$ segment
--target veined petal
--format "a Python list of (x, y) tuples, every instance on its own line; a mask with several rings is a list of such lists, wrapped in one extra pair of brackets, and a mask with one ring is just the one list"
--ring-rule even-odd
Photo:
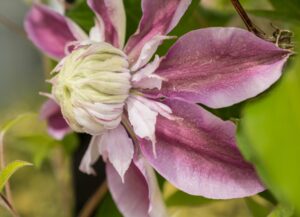
[(137, 166), (133, 163), (130, 166), (128, 170), (125, 175), (125, 180), (123, 183), (117, 172), (111, 164), (107, 162), (106, 170), (109, 188), (113, 198), (124, 217), (167, 217), (164, 205), (162, 201), (161, 197), (157, 183), (154, 173), (149, 166), (141, 163)]
[(200, 103), (213, 108), (217, 108), (229, 106), (255, 96), (264, 91), (280, 78), (284, 64), (291, 53), (289, 51), (278, 48), (274, 44), (267, 42), (244, 30), (236, 28), (208, 28), (190, 32), (182, 37), (173, 45), (155, 73), (168, 80), (163, 85), (160, 93), (165, 96), (173, 98), (180, 98), (194, 102)]
[(71, 130), (62, 115), (59, 105), (51, 99), (45, 102), (42, 107), (40, 112), (41, 118), (47, 121), (48, 129), (48, 133), (55, 138), (61, 140), (67, 133), (71, 132)]
[(175, 120), (170, 120), (159, 116), (157, 120), (156, 129), (156, 136), (157, 142), (156, 144), (157, 154), (156, 158), (153, 154), (148, 140), (141, 140), (141, 148), (143, 155), (154, 168), (164, 177), (178, 188), (192, 195), (199, 195), (210, 198), (220, 199), (224, 199), (244, 197), (256, 194), (264, 189), (255, 172), (252, 166), (245, 162), (236, 146), (235, 137), (235, 125), (229, 121), (223, 121), (217, 117), (206, 111), (198, 105), (178, 100), (166, 100), (165, 102), (172, 110), (174, 115), (181, 117)]
[(102, 135), (94, 136), (92, 138), (88, 148), (82, 161), (80, 166), (80, 170), (88, 174), (94, 174), (95, 172), (92, 167), (92, 166), (98, 159), (101, 154), (104, 161), (108, 161), (111, 162), (115, 169), (118, 173), (121, 179), (124, 180), (124, 175), (128, 169), (131, 163), (133, 157), (134, 149), (132, 141), (128, 136), (126, 131), (122, 125), (120, 125), (116, 128), (111, 130), (104, 131)]
[(105, 33), (105, 41), (110, 43), (116, 47), (122, 48), (124, 44), (125, 39), (126, 27), (126, 19), (124, 7), (123, 2), (123, 0), (87, 0), (88, 4), (93, 11), (94, 11), (98, 18), (98, 21), (100, 17), (100, 21), (104, 23)]
[[(156, 36), (161, 35), (166, 35), (176, 26), (180, 19), (187, 9), (191, 2), (191, 0), (142, 0), (142, 6), (143, 16), (139, 25), (139, 27), (135, 34), (131, 36), (125, 48), (125, 50), (129, 57), (130, 63), (135, 63), (139, 57), (142, 50), (145, 44)], [(161, 41), (155, 44), (155, 49), (157, 48)]]
[(24, 25), (29, 38), (36, 46), (48, 55), (55, 59), (59, 59), (64, 58), (65, 54), (64, 50), (67, 43), (77, 40), (76, 39), (69, 27), (67, 20), (64, 16), (45, 6), (39, 4), (35, 4), (26, 16)]

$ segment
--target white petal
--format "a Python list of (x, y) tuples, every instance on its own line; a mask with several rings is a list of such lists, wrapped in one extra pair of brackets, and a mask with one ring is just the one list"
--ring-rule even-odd
[(136, 95), (137, 96), (131, 96), (133, 97), (137, 100), (139, 101), (149, 108), (153, 111), (154, 111), (158, 113), (164, 117), (170, 119), (170, 120), (174, 120), (178, 118), (179, 117), (172, 116), (172, 111), (170, 107), (164, 104), (163, 103), (148, 99), (144, 97)]
[(147, 64), (146, 66), (135, 73), (134, 74), (132, 77), (132, 81), (139, 81), (145, 78), (154, 73), (157, 68), (159, 67), (161, 60), (157, 54), (152, 62)]
[(91, 28), (89, 35), (90, 40), (96, 42), (104, 42), (105, 40), (105, 34), (104, 30), (105, 30), (103, 21), (101, 17), (97, 15), (96, 16), (97, 18), (95, 19), (95, 23), (94, 27)]
[(158, 112), (152, 110), (146, 105), (132, 96), (130, 96), (127, 101), (127, 107), (129, 119), (137, 136), (151, 140), (151, 141), (153, 145), (153, 150), (155, 154), (155, 142), (156, 144), (155, 135), (155, 128), (156, 120), (158, 113)]
[[(134, 149), (132, 139), (129, 138), (127, 133), (123, 126), (119, 125), (118, 127), (112, 130), (108, 130), (102, 137), (100, 146), (105, 147), (106, 149), (107, 157), (121, 177), (122, 181), (124, 181), (124, 175), (128, 169), (132, 160), (134, 152)], [(105, 150), (101, 150), (101, 151), (104, 155)]]
[(162, 83), (163, 79), (159, 77), (148, 77), (144, 78), (137, 82), (133, 82), (132, 84), (134, 88), (148, 89), (152, 89), (156, 88), (160, 90), (162, 86)]
[(131, 71), (136, 71), (145, 65), (151, 58), (156, 51), (158, 47), (162, 42), (162, 41), (166, 39), (171, 39), (175, 37), (170, 36), (156, 35), (144, 45), (141, 51), (140, 55), (138, 59), (135, 63), (131, 68)]
[(154, 60), (143, 68), (136, 72), (132, 77), (132, 83), (133, 87), (137, 88), (150, 89), (156, 88), (161, 89), (163, 78), (160, 77), (154, 74), (153, 74), (159, 66), (161, 60), (158, 55), (156, 55)]
[(96, 173), (92, 166), (98, 159), (100, 155), (99, 149), (98, 149), (101, 138), (101, 136), (93, 136), (82, 160), (81, 161), (79, 168), (80, 170), (81, 171), (90, 175), (92, 174), (95, 175)]

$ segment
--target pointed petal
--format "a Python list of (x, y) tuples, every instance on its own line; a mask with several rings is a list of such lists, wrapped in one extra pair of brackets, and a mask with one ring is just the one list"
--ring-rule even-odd
[(69, 27), (67, 19), (64, 16), (45, 6), (37, 4), (35, 4), (26, 16), (24, 25), (29, 38), (36, 46), (48, 55), (56, 59), (62, 59), (65, 55), (65, 51), (64, 51), (66, 44), (72, 41), (75, 41), (76, 39)]
[(154, 74), (153, 74), (159, 66), (161, 60), (158, 55), (156, 55), (154, 60), (143, 68), (136, 72), (132, 77), (132, 84), (134, 88), (149, 89), (155, 89), (153, 88), (161, 89), (163, 79), (160, 77)]
[[(137, 60), (145, 44), (156, 36), (168, 34), (177, 24), (182, 16), (185, 12), (192, 0), (142, 0), (142, 6), (143, 16), (139, 25), (139, 27), (135, 34), (131, 36), (125, 48), (126, 53), (129, 55), (129, 59), (133, 64)], [(155, 49), (156, 49), (159, 44), (158, 42)]]
[(244, 30), (236, 28), (208, 28), (190, 32), (179, 39), (169, 51), (166, 57), (162, 60), (156, 74), (168, 80), (162, 85), (161, 93), (166, 96), (176, 98), (182, 98), (190, 101), (204, 104), (210, 107), (217, 108), (229, 106), (255, 96), (270, 87), (281, 75), (283, 66), (290, 54), (290, 52), (279, 48), (269, 42), (267, 42)]
[(63, 118), (59, 105), (51, 99), (45, 102), (42, 107), (40, 112), (41, 118), (47, 121), (48, 129), (48, 133), (55, 138), (59, 140), (63, 139), (63, 138), (67, 133), (71, 132), (71, 130), (64, 118)]
[(154, 149), (155, 143), (155, 128), (156, 120), (158, 113), (158, 112), (151, 109), (146, 105), (135, 97), (134, 96), (130, 96), (127, 101), (127, 108), (129, 120), (133, 127), (135, 134), (141, 138), (145, 138), (151, 140)]
[(90, 175), (96, 175), (96, 173), (92, 166), (99, 158), (100, 154), (99, 145), (101, 141), (101, 135), (99, 136), (94, 136), (92, 137), (89, 145), (88, 148), (85, 153), (79, 167), (80, 171)]
[(138, 158), (140, 159), (135, 159), (134, 163), (143, 175), (144, 176), (148, 186), (149, 196), (149, 200), (150, 202), (148, 211), (149, 213), (149, 217), (166, 217), (168, 216), (164, 202), (158, 185), (155, 173), (152, 167), (146, 162), (144, 158)]
[[(113, 198), (124, 217), (167, 217), (166, 212), (161, 197), (157, 183), (154, 173), (149, 166), (147, 168), (141, 168), (145, 165), (140, 164), (138, 167), (133, 163), (132, 163), (125, 176), (125, 182), (123, 183), (114, 167), (109, 163), (107, 163), (106, 172), (107, 173), (108, 185)], [(142, 171), (139, 169), (140, 167)]]
[(105, 33), (105, 41), (108, 42), (117, 47), (122, 48), (124, 44), (126, 29), (125, 31), (126, 23), (126, 19), (124, 7), (123, 2), (123, 0), (87, 0), (88, 4), (98, 17), (98, 21), (100, 17), (100, 21), (104, 23)]
[(257, 176), (252, 166), (244, 161), (236, 146), (235, 139), (235, 125), (231, 122), (222, 120), (194, 104), (176, 100), (167, 100), (166, 103), (172, 109), (173, 114), (181, 118), (172, 121), (162, 117), (158, 117), (157, 121), (156, 134), (157, 141), (156, 146), (157, 152), (157, 156), (155, 157), (147, 140), (141, 140), (141, 149), (144, 156), (153, 167), (164, 177), (178, 188), (192, 195), (199, 195), (211, 198), (220, 199), (238, 198), (256, 194), (264, 189)]
[(79, 41), (88, 40), (89, 38), (88, 36), (81, 27), (70, 19), (66, 17), (67, 18), (65, 18), (70, 31), (71, 31), (74, 37)]
[(95, 174), (95, 172), (92, 167), (92, 166), (98, 159), (101, 154), (104, 161), (110, 161), (120, 176), (123, 181), (124, 175), (129, 167), (131, 163), (133, 157), (134, 149), (132, 140), (128, 136), (126, 131), (122, 125), (120, 125), (116, 128), (111, 130), (107, 130), (102, 134), (97, 136), (93, 136), (89, 145), (89, 147), (85, 154), (83, 158), (80, 166), (80, 170), (88, 174)]
[[(175, 37), (169, 36), (155, 35), (157, 36), (155, 36), (144, 44), (136, 61), (132, 67), (131, 66), (131, 71), (136, 71), (148, 63), (148, 62), (152, 57), (163, 40), (169, 39), (173, 39)], [(132, 58), (130, 57), (129, 56), (129, 61), (132, 62)]]
[(134, 149), (132, 140), (128, 137), (128, 135), (126, 131), (122, 125), (119, 125), (118, 127), (114, 129), (109, 131), (103, 135), (103, 139), (101, 142), (103, 145), (106, 144), (106, 149), (108, 158), (120, 176), (123, 181), (124, 181), (124, 175), (128, 169), (131, 163), (133, 157)]
[(95, 23), (94, 27), (92, 27), (89, 33), (89, 37), (91, 41), (100, 42), (105, 42), (105, 30), (104, 23), (101, 17), (97, 15), (96, 14)]

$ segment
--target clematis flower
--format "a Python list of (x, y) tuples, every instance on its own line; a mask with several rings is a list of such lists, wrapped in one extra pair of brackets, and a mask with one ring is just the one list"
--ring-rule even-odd
[(164, 40), (174, 38), (166, 35), (177, 25), (192, 0), (142, 0), (143, 15), (136, 33), (130, 37), (125, 46), (125, 14), (122, 0), (87, 0), (88, 5), (95, 13), (95, 25), (88, 35), (72, 20), (41, 5), (34, 5), (26, 18), (25, 27), (29, 37), (38, 48), (51, 57), (60, 61), (54, 70), (55, 74), (51, 80), (52, 88), (51, 103), (61, 108), (56, 110), (49, 106), (44, 107), (45, 118), (55, 117), (57, 125), (52, 125), (54, 118), (48, 120), (49, 126), (56, 126), (60, 133), (56, 134), (53, 127), (50, 132), (60, 138), (64, 132), (68, 132), (65, 122), (58, 122), (58, 117), (65, 120), (73, 131), (91, 134), (92, 139), (80, 166), (81, 170), (89, 174), (95, 173), (92, 166), (100, 156), (107, 162), (106, 171), (110, 190), (117, 205), (125, 217), (146, 216), (153, 217), (167, 216), (155, 178), (153, 168), (179, 189), (193, 195), (199, 195), (210, 198), (223, 199), (244, 197), (258, 193), (264, 189), (252, 166), (244, 161), (237, 148), (235, 138), (236, 126), (231, 121), (224, 121), (207, 111), (197, 103), (212, 108), (227, 107), (260, 94), (280, 78), (284, 64), (290, 55), (289, 51), (278, 48), (274, 44), (267, 42), (244, 30), (236, 28), (209, 28), (192, 31), (179, 38), (164, 57), (154, 56), (158, 47)]

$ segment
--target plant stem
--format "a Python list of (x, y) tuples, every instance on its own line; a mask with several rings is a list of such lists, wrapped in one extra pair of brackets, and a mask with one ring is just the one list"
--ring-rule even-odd
[[(5, 208), (8, 208), (11, 213), (12, 213), (14, 217), (19, 217), (19, 215), (16, 210), (13, 203), (13, 200), (10, 185), (8, 180), (7, 183), (5, 185), (5, 189), (6, 197), (5, 197), (1, 195), (2, 200), (8, 204), (10, 205)], [(0, 134), (0, 171), (2, 171), (5, 167), (4, 149), (4, 138), (5, 132), (1, 131)]]
[(232, 4), (236, 10), (237, 12), (244, 22), (248, 30), (252, 32), (257, 36), (263, 39), (266, 39), (266, 34), (254, 24), (248, 15), (239, 1), (240, 0), (231, 0)]
[(91, 217), (92, 214), (95, 210), (99, 204), (103, 199), (108, 190), (107, 181), (104, 181), (99, 187), (92, 197), (88, 200), (80, 212), (78, 217)]

